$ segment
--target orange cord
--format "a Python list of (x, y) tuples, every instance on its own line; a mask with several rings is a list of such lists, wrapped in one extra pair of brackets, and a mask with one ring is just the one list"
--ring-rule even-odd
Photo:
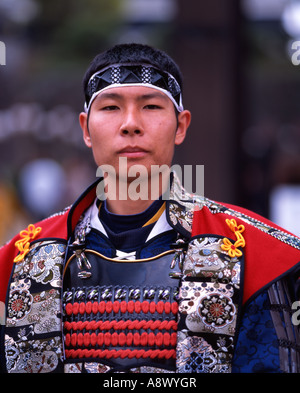
[(245, 229), (244, 225), (240, 225), (238, 226), (235, 219), (226, 219), (227, 224), (231, 230), (235, 235), (237, 239), (235, 243), (233, 244), (229, 239), (225, 238), (223, 240), (223, 244), (221, 245), (221, 249), (227, 252), (230, 257), (241, 257), (242, 255), (242, 251), (237, 247), (245, 247), (246, 242), (242, 234), (243, 233)]
[(15, 242), (15, 246), (16, 246), (19, 252), (19, 254), (14, 258), (14, 262), (16, 263), (21, 262), (24, 258), (29, 252), (30, 242), (36, 238), (38, 234), (42, 231), (42, 227), (37, 227), (37, 228), (32, 224), (30, 224), (26, 230), (21, 230), (20, 235), (21, 239)]

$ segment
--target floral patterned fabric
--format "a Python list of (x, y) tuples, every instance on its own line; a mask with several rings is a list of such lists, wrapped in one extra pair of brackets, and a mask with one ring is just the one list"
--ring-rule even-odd
[(234, 348), (233, 344), (239, 307), (240, 271), (241, 259), (228, 257), (227, 253), (221, 249), (222, 239), (218, 237), (200, 237), (190, 242), (183, 268), (185, 279), (182, 283), (180, 291), (179, 323), (178, 328), (179, 332), (177, 364), (179, 372), (230, 372)]
[(35, 244), (21, 264), (16, 265), (11, 284), (10, 296), (8, 300), (7, 315), (7, 326), (5, 338), (5, 350), (7, 361), (7, 372), (30, 373), (47, 373), (58, 369), (62, 364), (63, 352), (61, 332), (61, 276), (64, 259), (65, 245), (52, 242), (44, 242)]

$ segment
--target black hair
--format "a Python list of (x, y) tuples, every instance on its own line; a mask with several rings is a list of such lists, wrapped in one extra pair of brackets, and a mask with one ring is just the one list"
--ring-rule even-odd
[(94, 73), (103, 68), (113, 64), (130, 64), (134, 63), (151, 65), (162, 71), (170, 73), (175, 78), (179, 84), (182, 91), (182, 76), (179, 67), (171, 57), (161, 50), (152, 47), (147, 45), (134, 43), (130, 43), (128, 44), (119, 44), (99, 54), (93, 59), (84, 76), (83, 81), (83, 88), (85, 92), (89, 80)]

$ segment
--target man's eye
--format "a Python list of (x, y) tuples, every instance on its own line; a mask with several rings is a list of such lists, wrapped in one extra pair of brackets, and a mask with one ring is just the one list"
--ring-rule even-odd
[(106, 111), (113, 111), (118, 109), (118, 107), (114, 105), (107, 105), (109, 106), (105, 106), (101, 108), (101, 110)]
[(149, 104), (145, 106), (145, 109), (150, 109), (151, 110), (158, 109), (162, 108), (158, 105), (153, 104)]

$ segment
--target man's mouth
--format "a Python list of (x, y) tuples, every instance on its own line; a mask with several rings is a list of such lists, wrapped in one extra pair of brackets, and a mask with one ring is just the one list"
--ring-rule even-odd
[(126, 147), (118, 151), (117, 153), (119, 156), (131, 158), (137, 158), (144, 157), (148, 152), (147, 150), (141, 147), (137, 146), (126, 146)]

